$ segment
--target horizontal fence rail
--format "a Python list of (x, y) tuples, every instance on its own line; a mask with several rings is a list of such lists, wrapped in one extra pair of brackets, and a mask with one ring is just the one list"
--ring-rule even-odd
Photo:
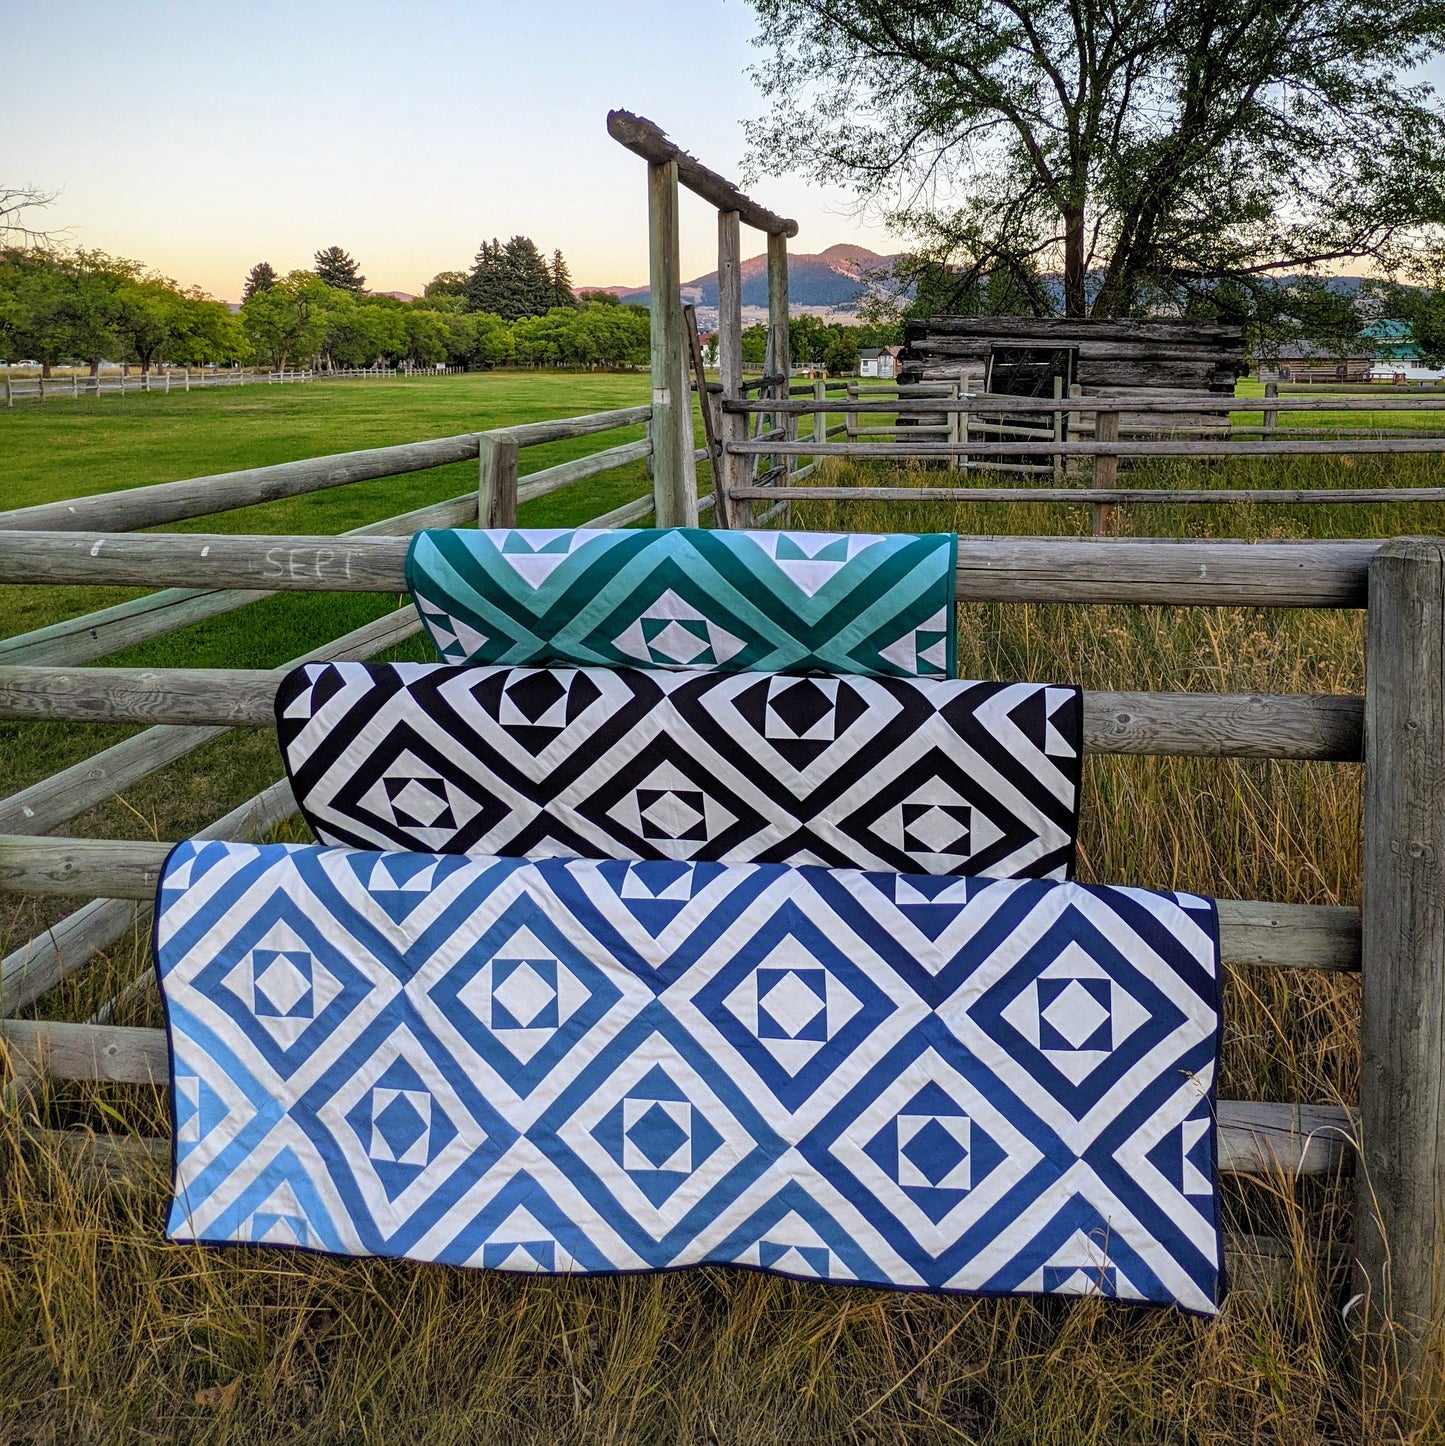
[[(142, 841), (16, 836), (0, 836), (0, 891), (31, 894), (70, 895), (85, 893), (116, 899), (153, 900), (163, 866), (173, 844)], [(1226, 963), (1339, 970), (1359, 968), (1360, 927), (1358, 910), (1341, 907), (1219, 900), (1221, 956)]]
[(1198, 458), (1423, 454), (1445, 454), (1445, 435), (1381, 439), (1220, 441), (1184, 439), (1099, 441), (1058, 441), (1042, 440), (893, 443), (883, 442), (848, 443), (803, 441), (793, 442), (740, 441), (727, 443), (727, 450), (737, 456), (816, 456), (863, 457), (872, 459), (1033, 456), (1066, 457), (1194, 457)]
[(729, 490), (734, 499), (810, 501), (873, 501), (1010, 503), (1015, 502), (1078, 504), (1214, 504), (1329, 503), (1342, 504), (1432, 502), (1445, 501), (1445, 487), (1261, 489), (1256, 488), (1184, 489), (1173, 487), (1146, 488), (962, 487), (902, 487), (865, 485), (848, 487), (778, 485), (765, 487), (745, 486)]
[(902, 416), (965, 412), (971, 414), (1115, 413), (1190, 414), (1336, 412), (1440, 412), (1445, 419), (1445, 393), (1438, 397), (1244, 397), (1229, 395), (1175, 397), (1135, 393), (1117, 396), (1021, 397), (998, 393), (973, 392), (955, 396), (949, 391), (924, 397), (900, 392), (895, 399), (875, 400), (807, 399), (725, 399), (722, 404), (726, 413), (803, 414), (825, 411), (831, 413), (887, 413)]
[(353, 452), (99, 494), (61, 502), (47, 503), (0, 513), (0, 530), (77, 531), (103, 527), (129, 531), (227, 511), (353, 483), (404, 474), (476, 458), (479, 449), (475, 433), (459, 436)]
[[(1328, 1175), (1354, 1158), (1352, 1113), (1340, 1107), (1221, 1100), (1217, 1107), (1220, 1170), (1226, 1173), (1257, 1175)], [(170, 1077), (165, 1030), (119, 1026), (3, 1019), (0, 1023), (0, 1044), (27, 1074), (48, 1074), (54, 1078), (138, 1085), (165, 1085)]]
[[(1180, 540), (1103, 540), (1009, 536), (959, 536), (957, 583), (959, 600), (1352, 608), (1364, 606), (1368, 562), (1381, 543), (1369, 540), (1248, 543)], [(201, 581), (217, 587), (312, 591), (404, 592), (406, 539), (206, 534), (139, 535), (126, 533), (0, 532), (0, 583), (155, 586), (194, 586)]]
[[(1084, 742), (1087, 753), (1195, 756), (1231, 756), (1360, 761), (1363, 698), (1339, 695), (1267, 695), (1099, 691), (1084, 693)], [(0, 718), (12, 720), (179, 724), (193, 726), (273, 726), (276, 686), (292, 665), (272, 670), (0, 667)]]
[[(174, 588), (165, 590), (0, 641), (0, 665), (12, 663), (63, 664), (87, 662), (275, 595), (271, 590), (215, 590)], [(473, 492), (349, 530), (340, 536), (406, 536), (421, 528), (458, 528), (476, 522), (477, 498)]]

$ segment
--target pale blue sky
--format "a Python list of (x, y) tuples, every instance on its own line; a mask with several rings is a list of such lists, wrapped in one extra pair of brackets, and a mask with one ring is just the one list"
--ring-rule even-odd
[[(745, 71), (754, 62), (752, 12), (739, 0), (532, 0), (402, 0), (329, 0), (163, 3), (159, 0), (0, 0), (0, 179), (62, 191), (46, 223), (70, 228), (77, 243), (144, 260), (178, 279), (234, 300), (248, 266), (264, 257), (282, 270), (309, 265), (316, 248), (338, 243), (356, 255), (372, 288), (417, 291), (439, 269), (468, 266), (482, 236), (529, 233), (544, 249), (562, 248), (579, 284), (646, 284), (645, 167), (605, 134), (605, 112), (618, 105), (647, 114), (715, 169), (736, 175), (744, 150), (741, 122), (760, 108)], [(886, 248), (887, 234), (852, 221), (846, 196), (790, 180), (764, 180), (752, 190), (763, 203), (800, 220), (797, 248), (813, 252), (842, 239)], [(715, 267), (715, 212), (690, 197), (684, 202), (683, 267), (687, 277)]]
[[(761, 109), (745, 71), (754, 61), (752, 11), (740, 0), (472, 0), (188, 0), (0, 0), (0, 179), (62, 192), (46, 224), (68, 228), (76, 243), (143, 260), (178, 279), (235, 300), (250, 264), (265, 258), (282, 270), (309, 265), (315, 249), (337, 243), (356, 255), (373, 289), (418, 291), (437, 270), (468, 265), (481, 237), (527, 233), (546, 249), (562, 248), (580, 285), (646, 283), (644, 166), (605, 135), (605, 113), (615, 105), (646, 113), (713, 168), (736, 176), (744, 149), (742, 121)], [(800, 221), (796, 249), (815, 252), (842, 240), (890, 250), (892, 237), (853, 218), (847, 196), (792, 178), (763, 180), (751, 189), (760, 201)], [(715, 213), (683, 193), (683, 273), (690, 277), (715, 267)]]

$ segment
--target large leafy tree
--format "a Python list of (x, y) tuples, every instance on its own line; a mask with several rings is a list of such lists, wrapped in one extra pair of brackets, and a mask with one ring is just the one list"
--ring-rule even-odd
[(279, 369), (314, 355), (324, 342), (328, 324), (328, 311), (336, 293), (311, 272), (294, 271), (265, 290), (257, 291), (243, 304), (240, 314), (244, 335), (253, 352)]
[(1399, 0), (1385, 12), (1372, 0), (752, 0), (760, 18), (759, 44), (769, 55), (756, 74), (772, 109), (749, 130), (756, 162), (774, 173), (796, 168), (852, 188), (926, 243), (968, 287), (989, 276), (1014, 277), (1013, 290), (1039, 308), (1049, 297), (1030, 283), (1043, 270), (1060, 272), (1066, 314), (1121, 315), (1167, 299), (1188, 305), (1232, 282), (1237, 297), (1259, 292), (1268, 278), (1353, 262), (1398, 269), (1445, 216), (1445, 116), (1429, 88), (1402, 80), (1426, 55), (1445, 47), (1445, 0)]
[(337, 289), (357, 293), (364, 289), (366, 278), (359, 271), (359, 263), (341, 247), (334, 245), (314, 253), (315, 274), (327, 285)]

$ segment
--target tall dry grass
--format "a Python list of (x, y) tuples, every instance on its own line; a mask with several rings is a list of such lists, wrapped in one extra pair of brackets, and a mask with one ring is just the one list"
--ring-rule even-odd
[[(204, 1250), (163, 1244), (164, 1168), (153, 1162), (100, 1171), (36, 1125), (156, 1137), (167, 1129), (158, 1093), (112, 1086), (49, 1085), (6, 1116), (0, 1141), (0, 1441), (974, 1443), (1002, 1446), (1183, 1446), (1248, 1442), (1284, 1446), (1405, 1441), (1385, 1378), (1361, 1346), (1350, 1322), (1351, 1181), (1226, 1181), (1225, 1209), (1244, 1267), (1218, 1321), (1093, 1302), (976, 1301), (803, 1284), (721, 1269), (625, 1279), (547, 1280), (254, 1249)], [(1080, 871), (1085, 878), (1283, 901), (1357, 903), (1361, 784), (1357, 767), (1268, 761), (1096, 758), (1087, 763)], [(969, 605), (960, 610), (960, 672), (978, 677), (1047, 678), (1101, 688), (1359, 692), (1363, 684), (1362, 619), (1346, 612)], [(1301, 970), (1232, 970), (1221, 1091), (1225, 1097), (1334, 1102), (1353, 1100), (1358, 1072), (1356, 981)], [(1365, 518), (1246, 508), (1134, 510), (1124, 528), (1156, 535), (1363, 535), (1441, 529), (1426, 509), (1377, 509)], [(1062, 508), (904, 508), (859, 502), (798, 505), (795, 526), (1078, 532), (1088, 517)], [(40, 1002), (45, 1016), (82, 1018), (144, 963), (142, 940), (126, 944)], [(117, 1022), (159, 1024), (153, 995), (131, 995)], [(168, 820), (159, 803), (148, 826), (164, 835)], [(871, 474), (833, 466), (828, 481)], [(1443, 1439), (1437, 1420), (1413, 1439)], [(1414, 460), (1389, 475), (1418, 479)]]

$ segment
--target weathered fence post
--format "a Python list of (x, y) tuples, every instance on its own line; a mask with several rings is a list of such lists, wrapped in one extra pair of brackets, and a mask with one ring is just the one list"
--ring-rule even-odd
[(9, 373), (7, 372), (4, 379), (4, 383), (6, 407), (9, 409), (13, 409), (13, 395), (11, 378)]
[[(1093, 487), (1100, 489), (1115, 487), (1117, 482), (1118, 454), (1096, 455)], [(1096, 411), (1095, 440), (1102, 443), (1118, 441), (1120, 414), (1116, 411), (1101, 411)], [(1106, 536), (1112, 534), (1114, 523), (1114, 505), (1102, 502), (1093, 506), (1093, 531), (1095, 536)]]
[(734, 442), (747, 440), (747, 416), (727, 413), (725, 403), (744, 399), (742, 346), (740, 213), (735, 210), (718, 210), (718, 360), (724, 407), (721, 424), (722, 455), (716, 516), (730, 526), (748, 527), (752, 520), (752, 502), (731, 499), (730, 489), (746, 484), (751, 475), (751, 459), (732, 455), (727, 448)]
[[(825, 378), (820, 376), (814, 379), (814, 400), (820, 404), (820, 410), (814, 413), (813, 436), (815, 442), (827, 444), (828, 416), (826, 411), (827, 391)], [(810, 459), (815, 469), (826, 460), (825, 456), (816, 454)]]
[(659, 527), (696, 526), (696, 496), (687, 496), (688, 469), (683, 455), (692, 451), (690, 392), (686, 387), (678, 228), (678, 168), (675, 160), (648, 163), (648, 173), (653, 469), (656, 522)]
[[(789, 400), (789, 383), (791, 368), (787, 247), (787, 235), (769, 232), (767, 244), (767, 273), (769, 316), (768, 347), (770, 362), (768, 370), (782, 379), (776, 385), (783, 401)], [(794, 441), (797, 435), (797, 420), (795, 414), (784, 412), (770, 418), (770, 426), (775, 429), (781, 426), (785, 441)], [(786, 485), (798, 459), (790, 455), (781, 457), (782, 469), (780, 484)]]
[[(1052, 439), (1057, 445), (1065, 440), (1065, 413), (1061, 410), (1055, 410), (1052, 417)], [(1053, 472), (1055, 484), (1062, 486), (1064, 478), (1064, 456), (1056, 453), (1053, 458)], [(1063, 379), (1056, 375), (1053, 379), (1053, 393), (1056, 403), (1064, 397)]]
[(1361, 1116), (1362, 1158), (1357, 1216), (1358, 1253), (1369, 1291), (1370, 1319), (1394, 1331), (1393, 1351), (1407, 1400), (1414, 1401), (1440, 1366), (1445, 1333), (1445, 977), (1445, 539), (1399, 539), (1385, 543), (1370, 560), (1368, 589), (1363, 888), (1363, 986)]
[(478, 526), (482, 528), (511, 528), (516, 526), (519, 446), (514, 439), (483, 431), (479, 436)]
[[(1278, 414), (1277, 410), (1266, 407), (1263, 414), (1263, 427), (1266, 432), (1276, 430)], [(1266, 398), (1278, 398), (1278, 381), (1265, 382), (1264, 393)]]

